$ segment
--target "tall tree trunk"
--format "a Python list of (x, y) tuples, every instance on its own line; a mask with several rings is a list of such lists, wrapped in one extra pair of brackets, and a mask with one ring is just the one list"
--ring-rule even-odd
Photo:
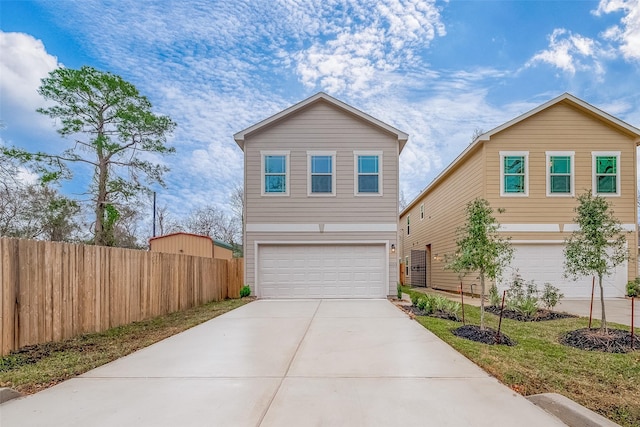
[(481, 299), (480, 304), (481, 302), (480, 325), (480, 329), (483, 330), (485, 329), (484, 318), (484, 306), (485, 284), (485, 280), (484, 273), (480, 273), (481, 293)]
[(605, 308), (604, 293), (602, 280), (603, 280), (602, 274), (599, 274), (599, 286), (600, 290), (601, 310), (601, 323), (600, 332), (604, 334), (608, 334), (608, 330), (606, 321)]
[(104, 227), (106, 202), (107, 190), (106, 186), (107, 178), (107, 166), (105, 162), (101, 161), (99, 165), (98, 178), (98, 188), (96, 200), (95, 215), (96, 216), (94, 244), (97, 245), (103, 246), (107, 245), (107, 238)]

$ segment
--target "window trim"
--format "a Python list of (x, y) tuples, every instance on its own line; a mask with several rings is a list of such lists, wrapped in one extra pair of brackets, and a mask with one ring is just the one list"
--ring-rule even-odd
[(409, 263), (410, 259), (409, 256), (405, 256), (405, 277), (408, 277), (410, 274), (410, 267)]
[[(378, 197), (383, 196), (383, 151), (354, 151), (354, 196), (371, 197)], [(358, 156), (378, 156), (378, 193), (366, 192), (362, 192), (362, 193), (358, 191)]]
[(410, 236), (410, 216), (412, 215), (408, 214), (407, 217), (406, 223), (407, 227), (407, 236)]
[[(278, 150), (274, 151), (270, 150), (268, 151), (260, 151), (261, 161), (261, 170), (260, 174), (261, 178), (261, 195), (268, 197), (285, 197), (289, 196), (290, 190), (290, 151), (286, 150)], [(285, 156), (285, 192), (265, 192), (265, 156)]]
[[(336, 195), (336, 151), (307, 151), (307, 196), (312, 197), (331, 197)], [(312, 156), (330, 156), (332, 160), (331, 178), (332, 180), (332, 189), (330, 193), (316, 193), (312, 192)]]
[[(591, 153), (592, 155), (592, 193), (594, 196), (597, 195), (604, 197), (621, 197), (621, 166), (620, 162), (621, 156), (621, 151), (595, 151)], [(604, 156), (616, 157), (616, 165), (617, 169), (616, 174), (616, 193), (597, 193), (597, 157), (606, 157)]]
[(421, 221), (424, 220), (425, 215), (425, 211), (424, 204), (423, 202), (420, 206), (420, 219)]
[[(529, 151), (499, 151), (500, 159), (500, 197), (529, 197)], [(524, 193), (505, 193), (504, 178), (505, 178), (504, 165), (504, 157), (519, 156), (524, 157), (525, 164), (524, 177)]]
[[(575, 197), (575, 151), (545, 151), (546, 157), (546, 197)], [(556, 157), (563, 156), (570, 157), (570, 183), (571, 191), (568, 193), (551, 193), (551, 184), (550, 157)]]

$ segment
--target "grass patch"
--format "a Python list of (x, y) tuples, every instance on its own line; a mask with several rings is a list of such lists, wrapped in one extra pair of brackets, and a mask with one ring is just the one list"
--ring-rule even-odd
[[(502, 382), (523, 395), (551, 392), (559, 393), (604, 416), (623, 426), (640, 426), (640, 350), (624, 354), (616, 354), (581, 350), (560, 344), (559, 337), (568, 331), (588, 327), (588, 318), (572, 318), (541, 322), (521, 322), (503, 318), (502, 331), (517, 343), (515, 347), (485, 345), (454, 336), (451, 331), (460, 326), (459, 322), (429, 317), (418, 316), (416, 320), (461, 353)], [(479, 324), (480, 311), (478, 307), (465, 306), (466, 323)], [(485, 319), (487, 326), (497, 329), (498, 317), (486, 312)], [(611, 326), (629, 330), (627, 326), (611, 324)], [(415, 292), (405, 287), (402, 292), (409, 293)]]
[(50, 342), (26, 347), (0, 358), (0, 387), (10, 387), (24, 394), (31, 394), (44, 389), (127, 355), (234, 309), (253, 300), (249, 298), (213, 302), (186, 310), (110, 329), (103, 332), (83, 335), (60, 342)]

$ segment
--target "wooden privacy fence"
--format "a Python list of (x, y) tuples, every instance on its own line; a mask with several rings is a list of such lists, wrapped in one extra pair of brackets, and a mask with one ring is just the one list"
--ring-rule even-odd
[(196, 306), (210, 301), (238, 297), (243, 283), (243, 259), (227, 260), (125, 249), (17, 239), (0, 238), (0, 356), (30, 344), (62, 340), (85, 333), (102, 331), (113, 327)]

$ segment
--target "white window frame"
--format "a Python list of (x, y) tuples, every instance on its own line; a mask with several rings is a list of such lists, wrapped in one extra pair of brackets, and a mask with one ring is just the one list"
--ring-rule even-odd
[[(575, 151), (546, 151), (546, 193), (547, 197), (575, 197)], [(570, 193), (551, 193), (551, 173), (550, 171), (551, 163), (550, 164), (551, 157), (555, 157), (557, 156), (563, 156), (570, 157), (570, 185), (571, 189)]]
[[(330, 197), (336, 195), (336, 151), (307, 151), (307, 195), (311, 197)], [(330, 156), (332, 164), (331, 172), (332, 188), (330, 193), (316, 193), (312, 192), (312, 156)]]
[(406, 226), (407, 224), (407, 236), (410, 236), (410, 218), (411, 214), (407, 215)]
[[(261, 159), (261, 167), (260, 171), (261, 181), (261, 195), (268, 197), (276, 197), (289, 196), (290, 190), (290, 151), (286, 150), (279, 150), (277, 151), (260, 151)], [(285, 156), (285, 192), (280, 193), (272, 192), (265, 192), (265, 156)]]
[[(383, 151), (354, 151), (354, 195), (360, 197), (360, 196), (367, 197), (378, 197), (383, 195)], [(361, 193), (358, 190), (358, 156), (378, 156), (378, 192), (376, 193), (365, 192)]]
[[(528, 197), (529, 193), (529, 151), (500, 151), (500, 197)], [(524, 157), (525, 162), (524, 179), (524, 193), (505, 193), (504, 179), (505, 175), (504, 166), (504, 158), (510, 156), (519, 156)]]
[[(592, 195), (598, 195), (604, 197), (619, 197), (621, 194), (621, 163), (620, 165), (621, 151), (597, 151), (592, 153)], [(616, 193), (597, 193), (597, 168), (596, 161), (597, 157), (602, 157), (604, 156), (616, 157), (616, 164), (617, 170), (616, 175)]]
[(409, 264), (410, 260), (409, 256), (405, 256), (405, 277), (408, 277), (410, 274), (410, 266)]
[(423, 202), (420, 206), (420, 218), (421, 222), (423, 220), (425, 216), (425, 211), (424, 204)]

